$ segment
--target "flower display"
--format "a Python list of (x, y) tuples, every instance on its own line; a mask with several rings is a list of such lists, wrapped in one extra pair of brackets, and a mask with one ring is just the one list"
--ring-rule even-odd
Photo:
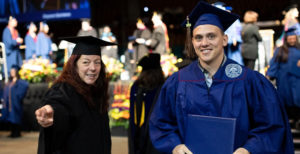
[(178, 69), (175, 65), (177, 62), (177, 57), (173, 54), (164, 54), (166, 55), (161, 55), (161, 63), (160, 61), (162, 69), (166, 77), (172, 75), (173, 73), (178, 71)]
[(131, 83), (125, 83), (117, 82), (119, 83), (115, 83), (114, 90), (114, 100), (111, 106), (111, 108), (109, 112), (110, 122), (110, 127), (121, 126), (122, 126), (126, 129), (128, 129), (129, 125), (129, 119), (130, 115), (129, 111), (130, 103), (130, 91)]
[(38, 59), (33, 59), (29, 60), (23, 64), (19, 72), (20, 76), (20, 78), (29, 82), (30, 83), (31, 83), (52, 82), (59, 74), (59, 73), (56, 68), (57, 68), (56, 64), (54, 63), (51, 64), (49, 60), (48, 59), (36, 58)]
[(102, 58), (104, 65), (105, 63), (107, 75), (111, 82), (112, 81), (117, 81), (120, 77), (121, 73), (124, 72), (124, 65), (118, 60), (114, 58), (109, 57), (105, 55), (102, 55)]

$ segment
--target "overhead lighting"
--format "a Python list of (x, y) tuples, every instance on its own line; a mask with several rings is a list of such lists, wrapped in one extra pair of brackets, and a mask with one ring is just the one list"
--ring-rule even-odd
[(146, 5), (144, 8), (144, 12), (148, 12), (149, 10), (149, 9)]

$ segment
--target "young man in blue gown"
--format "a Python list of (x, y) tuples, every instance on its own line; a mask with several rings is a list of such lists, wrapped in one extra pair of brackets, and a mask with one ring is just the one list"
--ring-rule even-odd
[[(187, 119), (190, 114), (215, 117), (230, 118), (235, 119), (235, 132), (233, 148), (233, 154), (254, 154), (263, 153), (290, 154), (294, 153), (292, 137), (287, 117), (284, 109), (284, 105), (280, 101), (277, 93), (273, 86), (264, 76), (257, 72), (249, 69), (227, 58), (224, 54), (224, 48), (227, 44), (228, 37), (223, 32), (239, 17), (235, 15), (212, 6), (204, 2), (199, 2), (190, 15), (188, 20), (183, 23), (191, 28), (191, 36), (187, 38), (189, 43), (186, 47), (192, 47), (188, 51), (189, 57), (198, 59), (171, 76), (170, 76), (161, 89), (160, 95), (152, 113), (149, 124), (150, 130), (150, 137), (154, 145), (158, 150), (166, 153), (181, 154), (191, 154), (192, 152), (185, 143), (185, 133), (187, 126)], [(206, 142), (206, 140), (197, 140), (195, 144), (199, 145)], [(215, 148), (220, 146), (216, 139)], [(206, 131), (201, 129), (196, 131)]]

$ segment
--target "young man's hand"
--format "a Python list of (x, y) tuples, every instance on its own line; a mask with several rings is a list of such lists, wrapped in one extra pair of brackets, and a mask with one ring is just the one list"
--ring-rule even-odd
[(250, 154), (250, 153), (247, 149), (243, 148), (239, 148), (232, 154)]
[(192, 153), (184, 144), (180, 144), (178, 145), (173, 149), (172, 154), (192, 154)]

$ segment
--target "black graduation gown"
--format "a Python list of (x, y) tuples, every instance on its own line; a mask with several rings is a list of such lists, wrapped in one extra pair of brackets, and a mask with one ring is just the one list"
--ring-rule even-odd
[(107, 154), (111, 154), (111, 136), (109, 126), (108, 114), (106, 113), (102, 115), (95, 110), (90, 109), (87, 104), (85, 100), (80, 94), (76, 92), (75, 88), (66, 83), (58, 83), (49, 89), (42, 101), (43, 101), (43, 104), (49, 104), (53, 107), (54, 111), (54, 124), (50, 127), (41, 129), (40, 133), (38, 149), (38, 154)]
[[(129, 134), (129, 154), (160, 154), (160, 152), (155, 149), (152, 144), (149, 135), (149, 125), (148, 127), (149, 116), (151, 115), (152, 109), (156, 102), (161, 86), (159, 86), (151, 90), (147, 90), (138, 86), (137, 83), (134, 83), (131, 88), (130, 95), (130, 116), (129, 125), (130, 129)], [(142, 116), (141, 117), (142, 109), (142, 102), (146, 103), (145, 104), (145, 115), (143, 120), (141, 120)], [(138, 124), (140, 121), (144, 121), (144, 124), (142, 126), (138, 126), (134, 121), (135, 117), (137, 118)], [(135, 111), (134, 106), (136, 106), (136, 114)]]

